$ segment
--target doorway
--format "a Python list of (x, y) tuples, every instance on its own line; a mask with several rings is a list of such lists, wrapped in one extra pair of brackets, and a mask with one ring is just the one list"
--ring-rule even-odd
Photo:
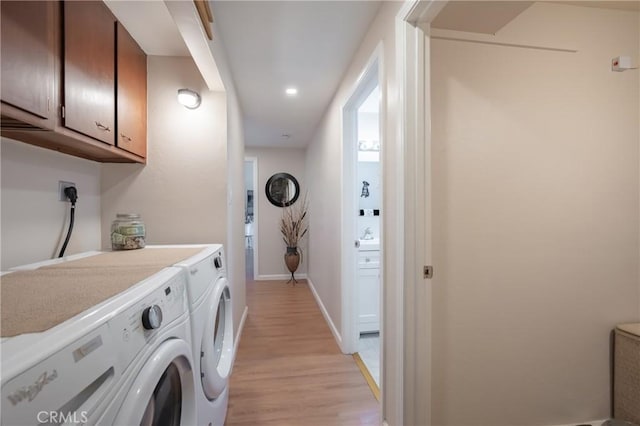
[(258, 257), (257, 242), (258, 207), (257, 198), (257, 157), (246, 157), (244, 163), (244, 184), (245, 188), (244, 195), (245, 217), (245, 273), (247, 281), (254, 281), (257, 271), (257, 255)]
[(354, 357), (378, 399), (380, 394), (382, 321), (381, 298), (383, 286), (381, 268), (383, 231), (382, 222), (382, 206), (383, 196), (381, 152), (382, 148), (380, 106), (379, 61), (375, 54), (364, 72), (353, 93), (343, 108), (343, 147), (344, 151), (343, 174), (344, 178), (343, 209), (344, 250), (343, 263), (343, 288), (347, 289), (343, 296), (343, 306), (345, 311), (345, 352), (354, 353)]

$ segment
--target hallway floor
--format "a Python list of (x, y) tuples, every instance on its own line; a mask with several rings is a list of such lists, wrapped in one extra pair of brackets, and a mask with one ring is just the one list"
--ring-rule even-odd
[(369, 333), (361, 335), (358, 342), (358, 353), (378, 387), (380, 386), (380, 342), (379, 333)]
[(352, 357), (341, 353), (321, 313), (305, 280), (293, 287), (281, 281), (247, 281), (247, 302), (249, 310), (231, 379), (230, 396), (226, 425), (272, 425), (287, 426), (376, 425), (380, 424), (379, 406)]

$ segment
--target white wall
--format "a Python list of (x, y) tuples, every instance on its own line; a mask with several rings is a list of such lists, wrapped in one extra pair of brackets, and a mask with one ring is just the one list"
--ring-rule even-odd
[(639, 71), (610, 72), (610, 59), (621, 54), (637, 55), (640, 47), (637, 13), (553, 4), (536, 3), (497, 34), (494, 41), (577, 49), (572, 53), (440, 40), (432, 41), (433, 209), (434, 258), (433, 303), (433, 423), (440, 425), (538, 425), (575, 423), (609, 417), (609, 332), (618, 323), (640, 320), (639, 257), (638, 161)]
[[(228, 120), (227, 124), (228, 140), (227, 162), (228, 172), (228, 179), (227, 200), (228, 206), (227, 229), (227, 272), (229, 280), (233, 288), (232, 298), (235, 334), (237, 333), (240, 321), (246, 309), (246, 286), (244, 240), (244, 183), (243, 179), (244, 159), (244, 136), (242, 122), (242, 113), (235, 92), (227, 89), (227, 106)], [(230, 87), (227, 79), (223, 76), (226, 88)]]
[(244, 242), (244, 183), (243, 179), (244, 167), (244, 135), (241, 106), (238, 99), (233, 79), (228, 65), (228, 61), (216, 23), (213, 23), (213, 29), (214, 39), (209, 45), (225, 88), (226, 95), (227, 121), (227, 202), (228, 207), (227, 224), (227, 244), (226, 248), (227, 264), (227, 273), (229, 281), (232, 285), (232, 299), (234, 323), (234, 330), (237, 336), (242, 316), (247, 312), (246, 299), (245, 259)]
[[(235, 332), (245, 307), (245, 286), (243, 274), (237, 275), (237, 262), (243, 262), (243, 254), (239, 260), (236, 252), (237, 238), (242, 245), (242, 230), (236, 235), (229, 235), (229, 215), (242, 215), (243, 206), (241, 197), (234, 198), (229, 183), (229, 170), (237, 166), (227, 157), (234, 155), (238, 145), (238, 125), (227, 121), (228, 99), (224, 92), (210, 92), (191, 58), (149, 56), (148, 62), (148, 165), (104, 164), (102, 176), (102, 207), (103, 245), (109, 246), (108, 234), (111, 221), (117, 212), (139, 212), (146, 224), (147, 244), (224, 243), (228, 277), (231, 284)], [(196, 110), (186, 109), (177, 102), (177, 89), (187, 87), (199, 92), (202, 98), (202, 105)], [(234, 180), (242, 185), (242, 175)], [(234, 112), (229, 118), (239, 116)]]
[[(358, 140), (373, 141), (379, 141), (380, 137), (379, 132), (379, 114), (375, 112), (358, 111)], [(372, 95), (379, 96), (379, 92), (377, 89)]]
[(84, 251), (100, 249), (101, 244), (100, 221), (100, 164), (4, 138), (1, 140), (1, 255), (2, 271), (15, 266), (57, 257), (68, 228), (70, 202), (59, 202), (58, 191), (58, 181), (62, 180), (75, 183), (78, 190), (79, 197), (77, 203), (74, 229), (65, 254), (72, 254)]
[[(104, 164), (102, 174), (102, 210), (103, 246), (111, 244), (108, 238), (110, 224), (117, 212), (139, 212), (146, 224), (147, 244), (224, 243), (227, 263), (227, 274), (231, 287), (233, 304), (234, 328), (236, 333), (246, 305), (245, 298), (243, 231), (244, 204), (241, 196), (242, 190), (243, 140), (238, 101), (231, 102), (227, 93), (209, 91), (191, 58), (149, 56), (148, 61), (148, 160), (146, 166), (121, 164)], [(177, 89), (187, 87), (199, 92), (202, 98), (202, 106), (192, 111), (177, 103)]]
[[(383, 227), (390, 230), (394, 229), (397, 218), (394, 212), (399, 203), (399, 193), (395, 189), (402, 171), (395, 168), (399, 153), (396, 148), (397, 104), (397, 89), (395, 66), (395, 17), (403, 2), (384, 2), (357, 51), (333, 99), (319, 125), (308, 147), (306, 155), (306, 179), (309, 189), (310, 209), (310, 230), (308, 256), (309, 260), (308, 273), (332, 321), (338, 330), (342, 329), (341, 277), (342, 243), (340, 236), (342, 189), (346, 183), (342, 181), (342, 126), (341, 119), (342, 109), (356, 87), (356, 81), (364, 70), (377, 45), (382, 42), (382, 75), (381, 98), (383, 114), (382, 156), (383, 162), (383, 186), (385, 194), (382, 208), (384, 212)], [(384, 235), (383, 296), (385, 300), (385, 315), (383, 351), (385, 360), (382, 382), (389, 385), (389, 395), (397, 392), (393, 387), (402, 371), (398, 371), (395, 350), (399, 345), (396, 325), (393, 319), (398, 315), (395, 310), (398, 281), (394, 279), (403, 262), (400, 253), (393, 249), (397, 244), (399, 236), (395, 233), (389, 232)], [(391, 425), (399, 424), (402, 414), (402, 407), (394, 406), (392, 398), (384, 397), (385, 392), (383, 388), (383, 416)]]
[(232, 285), (232, 298), (235, 334), (237, 333), (240, 321), (246, 309), (246, 287), (244, 241), (244, 183), (243, 179), (244, 163), (244, 136), (242, 122), (242, 113), (234, 90), (224, 74), (222, 78), (227, 89), (227, 132), (228, 136), (227, 155), (227, 177), (228, 181), (227, 196), (228, 211), (227, 224), (227, 244), (226, 248), (227, 262), (227, 273), (229, 281)]
[[(305, 150), (290, 148), (261, 148), (247, 147), (245, 151), (246, 156), (258, 158), (258, 172), (257, 187), (254, 191), (254, 202), (258, 205), (257, 230), (258, 234), (254, 236), (254, 252), (258, 257), (258, 269), (255, 273), (256, 279), (264, 279), (281, 278), (290, 274), (284, 263), (284, 254), (286, 249), (280, 230), (280, 221), (283, 208), (272, 205), (267, 199), (265, 193), (265, 186), (268, 179), (275, 173), (283, 172), (291, 174), (298, 180), (300, 187), (300, 196), (295, 205), (302, 201), (307, 190), (305, 171)], [(306, 273), (310, 256), (307, 249), (307, 238), (305, 237), (301, 243), (302, 255), (302, 261), (296, 273), (301, 274)]]
[[(110, 225), (117, 213), (138, 212), (146, 223), (147, 244), (180, 243), (226, 243), (227, 200), (226, 101), (224, 93), (208, 91), (191, 58), (149, 56), (148, 61), (148, 156), (146, 166), (130, 164), (105, 164), (102, 169), (102, 211), (103, 247), (110, 247), (109, 233)], [(188, 110), (177, 102), (177, 89), (185, 87), (198, 91), (202, 97), (202, 104), (197, 110)]]

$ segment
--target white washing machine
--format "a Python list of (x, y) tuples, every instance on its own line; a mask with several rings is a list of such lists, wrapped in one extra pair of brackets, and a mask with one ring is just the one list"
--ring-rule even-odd
[[(218, 244), (203, 245), (201, 252), (175, 265), (185, 270), (188, 276), (187, 292), (189, 297), (191, 317), (193, 352), (197, 359), (199, 353), (200, 360), (196, 364), (196, 395), (198, 419), (197, 424), (203, 426), (222, 426), (226, 416), (229, 392), (228, 385), (234, 358), (234, 341), (231, 293), (226, 275), (223, 245)], [(182, 247), (196, 247), (194, 246), (147, 246), (146, 250)]]
[(104, 399), (113, 394), (116, 385), (122, 374), (120, 366), (112, 353), (112, 337), (107, 324), (94, 323), (90, 320), (85, 323), (79, 321), (67, 324), (62, 324), (46, 332), (20, 335), (2, 340), (2, 405), (1, 421), (2, 425), (28, 425), (57, 423), (62, 417), (64, 423), (78, 423), (95, 424), (105, 409)]
[[(190, 426), (196, 424), (195, 409), (194, 363), (191, 345), (191, 329), (186, 288), (186, 276), (183, 269), (169, 267), (134, 285), (128, 289), (44, 332), (24, 334), (2, 340), (2, 424), (13, 425), (56, 424), (111, 425), (177, 425)], [(17, 270), (27, 270), (61, 261), (57, 260), (22, 267)], [(66, 258), (72, 261), (82, 255)]]

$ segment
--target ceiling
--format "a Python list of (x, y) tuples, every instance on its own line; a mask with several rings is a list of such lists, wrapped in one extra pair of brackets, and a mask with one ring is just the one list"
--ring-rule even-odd
[[(512, 1), (501, 0), (497, 1), (477, 0), (456, 0), (448, 2), (431, 23), (432, 28), (487, 34), (495, 34), (503, 27), (536, 2), (520, 0)], [(614, 1), (556, 1), (546, 0), (551, 3), (557, 3), (575, 6), (622, 10), (627, 11), (640, 11), (640, 0)]]
[[(245, 142), (247, 146), (294, 147), (306, 147), (334, 94), (355, 52), (382, 3), (372, 1), (261, 1), (211, 1), (222, 44), (224, 45), (244, 116)], [(103, 0), (148, 55), (187, 56), (197, 51), (192, 41), (188, 49), (184, 31), (176, 21), (176, 12), (169, 9), (184, 2), (175, 1)], [(433, 27), (494, 34), (530, 5), (531, 1), (463, 1), (453, 0), (445, 6), (434, 22)], [(552, 1), (571, 5), (640, 11), (640, 0), (627, 1)], [(285, 88), (291, 86), (298, 88), (298, 95), (290, 97), (285, 95)]]
[(534, 1), (449, 1), (432, 22), (432, 28), (455, 30), (459, 30), (477, 33), (490, 34), (494, 34), (521, 13), (532, 5)]
[(611, 9), (623, 10), (630, 11), (640, 11), (640, 0), (630, 0), (618, 1), (614, 0), (604, 1), (597, 1), (552, 1), (555, 3), (561, 3), (565, 4), (578, 6)]
[(189, 56), (189, 52), (167, 7), (163, 1), (117, 0), (103, 0), (106, 5), (148, 55), (171, 56)]
[[(379, 8), (380, 2), (360, 1), (214, 1), (211, 6), (227, 56), (244, 116), (245, 145), (250, 146), (291, 147), (306, 147), (334, 94), (356, 50)], [(297, 96), (287, 96), (284, 91), (288, 87), (298, 88)]]

